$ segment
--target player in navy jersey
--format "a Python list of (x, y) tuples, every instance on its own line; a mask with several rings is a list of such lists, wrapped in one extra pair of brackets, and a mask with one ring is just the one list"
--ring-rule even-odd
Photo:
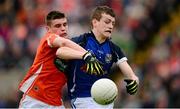
[[(115, 15), (112, 9), (106, 6), (98, 6), (94, 11), (92, 14), (91, 19), (91, 24), (92, 28), (90, 32), (89, 33), (85, 33), (79, 36), (72, 39), (72, 40), (80, 45), (87, 50), (94, 54), (99, 61), (102, 64), (104, 72), (103, 74), (98, 74), (95, 72), (91, 74), (86, 73), (85, 71), (86, 67), (85, 66), (85, 62), (82, 60), (70, 60), (68, 65), (68, 69), (66, 70), (66, 74), (68, 78), (68, 92), (71, 99), (71, 104), (73, 108), (113, 108), (114, 104), (115, 103), (112, 103), (108, 105), (100, 105), (95, 102), (91, 97), (90, 91), (92, 86), (95, 81), (101, 78), (109, 78), (110, 70), (114, 62), (118, 66), (125, 77), (125, 82), (127, 82), (126, 89), (127, 87), (127, 92), (132, 95), (136, 93), (137, 91), (139, 80), (137, 76), (134, 73), (130, 66), (127, 62), (127, 58), (126, 57), (119, 47), (114, 44), (110, 39), (111, 39), (111, 35), (115, 24)], [(70, 58), (71, 57), (65, 56), (60, 57), (66, 59)]]

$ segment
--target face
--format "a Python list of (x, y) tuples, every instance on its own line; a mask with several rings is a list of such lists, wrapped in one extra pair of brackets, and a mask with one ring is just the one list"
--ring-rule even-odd
[(93, 29), (94, 29), (98, 32), (99, 36), (101, 36), (105, 38), (109, 38), (111, 36), (113, 28), (114, 28), (115, 22), (115, 18), (107, 14), (103, 13), (101, 18), (100, 21), (99, 21), (95, 19), (94, 18), (93, 25)]
[(56, 19), (51, 21), (51, 25), (49, 26), (48, 27), (48, 32), (51, 32), (56, 34), (62, 37), (63, 37), (67, 38), (68, 36), (67, 32), (68, 30), (67, 19), (65, 18), (61, 18), (63, 19)]

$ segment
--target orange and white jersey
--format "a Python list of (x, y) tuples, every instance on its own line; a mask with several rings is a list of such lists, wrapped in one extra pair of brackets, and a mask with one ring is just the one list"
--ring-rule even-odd
[(56, 51), (58, 48), (52, 46), (52, 43), (56, 37), (60, 37), (59, 36), (51, 33), (48, 33), (41, 39), (40, 44), (37, 50), (37, 53), (34, 61), (33, 64), (27, 73), (25, 77), (21, 82), (19, 86), (19, 89), (29, 96), (44, 102), (51, 105), (58, 106), (62, 105), (61, 96), (61, 92), (62, 88), (65, 84), (67, 80), (66, 77), (63, 72), (61, 72), (56, 68), (54, 64), (54, 60), (56, 57)]

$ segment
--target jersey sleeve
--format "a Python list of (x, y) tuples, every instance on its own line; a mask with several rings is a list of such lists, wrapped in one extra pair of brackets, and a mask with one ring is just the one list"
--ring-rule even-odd
[(114, 55), (117, 55), (113, 58), (117, 58), (115, 59), (114, 59), (116, 63), (120, 63), (128, 60), (124, 53), (122, 52), (121, 48), (114, 44), (113, 45), (114, 51)]
[(53, 41), (60, 36), (57, 35), (55, 34), (50, 34), (47, 38), (47, 42), (50, 47), (53, 47)]

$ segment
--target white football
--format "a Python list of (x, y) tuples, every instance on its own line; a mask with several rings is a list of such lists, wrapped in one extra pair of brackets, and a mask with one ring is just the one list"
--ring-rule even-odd
[(112, 103), (116, 98), (118, 94), (118, 90), (116, 85), (112, 80), (105, 78), (101, 78), (103, 79), (100, 79), (96, 81), (95, 82), (92, 86), (91, 89), (91, 95), (95, 102), (96, 101), (98, 104), (105, 105)]

